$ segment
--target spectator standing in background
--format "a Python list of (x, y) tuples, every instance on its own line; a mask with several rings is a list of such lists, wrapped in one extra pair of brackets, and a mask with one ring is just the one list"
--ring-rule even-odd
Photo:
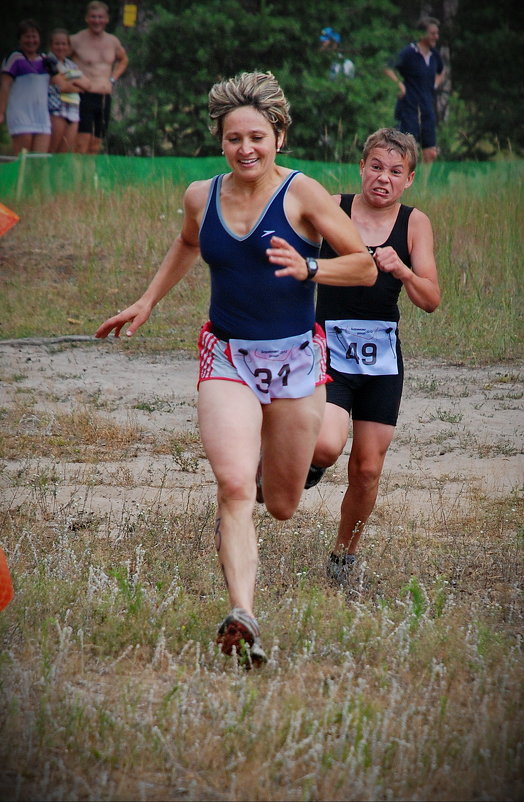
[(50, 75), (49, 67), (44, 56), (40, 53), (41, 35), (38, 23), (32, 19), (27, 19), (20, 22), (18, 29), (19, 48), (7, 56), (2, 63), (2, 72), (0, 90), (0, 123), (6, 122), (11, 139), (14, 155), (18, 155), (23, 149), (31, 152), (46, 153), (49, 148), (51, 133), (51, 125), (48, 107), (48, 89), (50, 82), (60, 84), (63, 79), (58, 75)]
[(340, 34), (335, 31), (329, 26), (321, 30), (320, 43), (320, 47), (321, 51), (328, 51), (333, 54), (333, 61), (330, 66), (330, 76), (333, 80), (339, 76), (349, 78), (355, 78), (355, 66), (352, 60), (346, 57), (344, 53), (339, 48), (341, 41)]
[(439, 21), (432, 17), (423, 17), (416, 26), (420, 33), (419, 40), (404, 47), (385, 70), (385, 74), (398, 85), (399, 91), (395, 109), (396, 126), (402, 133), (411, 133), (421, 146), (423, 163), (432, 163), (438, 156), (436, 134), (435, 91), (444, 79), (444, 68), (441, 56), (435, 48), (439, 38)]
[(90, 89), (90, 81), (86, 78), (69, 57), (71, 50), (70, 38), (66, 29), (58, 28), (53, 30), (50, 36), (50, 52), (47, 59), (52, 59), (59, 71), (67, 82), (61, 90), (55, 84), (50, 84), (48, 98), (52, 130), (50, 148), (50, 153), (61, 153), (72, 152), (74, 149), (78, 126), (80, 98), (79, 90), (85, 91)]
[(128, 58), (125, 50), (116, 36), (106, 33), (105, 29), (109, 21), (108, 7), (105, 3), (94, 0), (87, 5), (86, 22), (87, 28), (71, 36), (72, 58), (82, 72), (91, 82), (90, 92), (83, 92), (80, 99), (80, 118), (75, 150), (79, 153), (95, 155), (100, 152), (102, 141), (107, 132), (110, 116), (112, 91), (115, 84), (127, 68)]

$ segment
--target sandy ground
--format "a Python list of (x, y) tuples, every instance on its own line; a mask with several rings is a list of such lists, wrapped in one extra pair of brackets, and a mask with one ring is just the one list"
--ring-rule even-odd
[[(159, 433), (197, 433), (196, 396), (197, 362), (174, 355), (130, 356), (120, 344), (109, 341), (84, 342), (89, 338), (48, 340), (3, 341), (0, 345), (0, 410), (31, 401), (31, 413), (20, 416), (19, 431), (28, 433), (40, 427), (44, 419), (51, 428), (57, 415), (77, 409), (91, 409), (122, 424), (132, 423), (141, 434), (133, 448), (127, 448), (123, 460), (88, 464), (44, 457), (3, 460), (0, 476), (1, 507), (23, 504), (35, 492), (27, 478), (52, 467), (59, 476), (55, 502), (65, 508), (81, 504), (95, 515), (117, 520), (144, 505), (201, 503), (214, 498), (213, 476), (196, 440), (186, 458), (175, 460), (171, 454), (155, 454), (152, 444)], [(524, 365), (517, 363), (477, 369), (431, 361), (407, 362), (404, 396), (396, 435), (387, 458), (382, 480), (379, 504), (395, 504), (411, 513), (422, 514), (444, 494), (459, 499), (477, 493), (497, 495), (522, 490), (524, 477), (523, 445), (524, 441)], [(343, 493), (348, 449), (317, 487), (303, 494), (302, 508), (323, 505), (328, 515), (336, 516)]]

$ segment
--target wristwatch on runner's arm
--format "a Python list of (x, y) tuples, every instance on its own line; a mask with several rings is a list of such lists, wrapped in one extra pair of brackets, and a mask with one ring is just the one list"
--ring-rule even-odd
[(307, 270), (307, 276), (303, 281), (309, 281), (313, 279), (316, 275), (318, 271), (319, 266), (317, 260), (311, 257), (306, 257), (305, 259)]

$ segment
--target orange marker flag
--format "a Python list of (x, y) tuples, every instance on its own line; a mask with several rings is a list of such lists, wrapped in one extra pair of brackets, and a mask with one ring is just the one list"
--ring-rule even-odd
[(14, 590), (4, 550), (0, 548), (0, 611), (4, 609), (12, 600), (14, 596)]
[(0, 237), (4, 234), (13, 226), (18, 222), (20, 218), (17, 214), (1, 203), (0, 204)]

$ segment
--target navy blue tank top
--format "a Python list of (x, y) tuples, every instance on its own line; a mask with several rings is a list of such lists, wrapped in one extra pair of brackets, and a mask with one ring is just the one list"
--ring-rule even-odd
[[(398, 322), (400, 317), (398, 298), (403, 285), (401, 281), (389, 273), (378, 271), (377, 281), (370, 287), (359, 286), (349, 287), (318, 285), (316, 319), (322, 326), (326, 320), (381, 320)], [(413, 208), (401, 204), (397, 218), (388, 238), (385, 242), (374, 247), (392, 246), (404, 264), (411, 269), (411, 261), (409, 252), (407, 235), (409, 218)], [(354, 194), (341, 196), (340, 206), (350, 217)], [(338, 255), (325, 240), (320, 251), (320, 258), (331, 258)]]
[(273, 234), (283, 238), (303, 256), (318, 256), (319, 245), (299, 235), (288, 222), (284, 209), (285, 194), (297, 171), (294, 171), (285, 179), (272, 196), (252, 230), (245, 236), (238, 236), (227, 227), (221, 212), (220, 193), (223, 175), (217, 176), (213, 179), (199, 235), (201, 255), (210, 267), (211, 281), (211, 297), (209, 315), (212, 325), (231, 337), (245, 339), (279, 339), (312, 330), (315, 321), (314, 300), (315, 283), (298, 281), (290, 277), (275, 278), (274, 271), (279, 267), (268, 261), (266, 252)]

